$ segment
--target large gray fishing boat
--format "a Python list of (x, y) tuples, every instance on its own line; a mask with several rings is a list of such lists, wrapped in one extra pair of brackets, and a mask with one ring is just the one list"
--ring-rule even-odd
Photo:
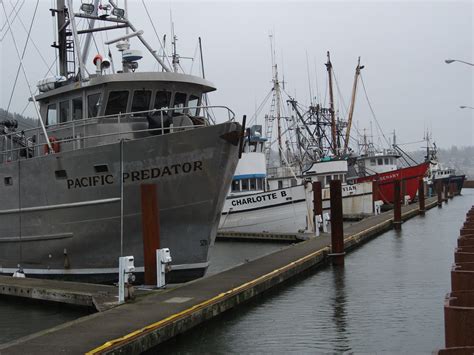
[[(238, 145), (241, 129), (230, 108), (204, 105), (203, 96), (215, 89), (212, 83), (202, 78), (180, 73), (168, 67), (144, 39), (127, 18), (125, 11), (117, 7), (112, 0), (99, 15), (97, 6), (82, 3), (80, 12), (74, 13), (72, 1), (59, 0), (52, 12), (57, 18), (58, 34), (59, 76), (42, 80), (38, 86), (40, 94), (31, 98), (41, 117), (38, 128), (20, 131), (12, 121), (0, 122), (0, 193), (2, 200), (0, 211), (0, 274), (11, 274), (21, 268), (28, 277), (43, 277), (112, 283), (118, 276), (118, 258), (122, 255), (133, 255), (138, 276), (143, 272), (143, 249), (140, 194), (140, 184), (157, 183), (160, 216), (161, 246), (170, 248), (173, 260), (168, 280), (181, 282), (203, 276), (209, 264), (208, 256), (209, 246), (213, 243), (222, 208), (238, 159)], [(94, 59), (94, 75), (86, 71), (87, 43), (94, 32), (113, 27), (133, 30), (115, 41), (122, 55), (121, 70), (113, 71), (108, 60), (98, 55)], [(129, 49), (132, 36), (138, 38), (162, 66), (159, 72), (136, 72), (141, 53)], [(204, 112), (212, 110), (227, 122), (214, 125)], [(79, 31), (74, 20), (79, 17), (89, 20), (89, 28)], [(106, 21), (114, 26), (94, 27), (93, 21)], [(86, 34), (82, 52), (78, 39), (81, 34)]]

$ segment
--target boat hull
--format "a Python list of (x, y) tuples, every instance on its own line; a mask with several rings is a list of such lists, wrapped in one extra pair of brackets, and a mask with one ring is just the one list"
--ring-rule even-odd
[(397, 179), (403, 181), (401, 188), (402, 196), (409, 196), (411, 202), (413, 200), (417, 193), (419, 185), (419, 179), (425, 175), (429, 166), (429, 162), (414, 166), (378, 174), (361, 177), (354, 179), (356, 183), (369, 182), (378, 181), (378, 196), (374, 196), (374, 200), (381, 200), (387, 204), (392, 204), (394, 201), (394, 183)]
[[(311, 232), (313, 209), (313, 195), (310, 184), (305, 184), (243, 196), (233, 196), (226, 199), (218, 231), (227, 232), (254, 233), (296, 233)], [(342, 189), (344, 216), (351, 218), (372, 215), (372, 183), (366, 183), (354, 185), (344, 185)], [(330, 192), (327, 188), (322, 190), (322, 198), (323, 210), (330, 212)]]
[[(118, 258), (122, 255), (134, 255), (137, 274), (141, 276), (144, 270), (140, 185), (153, 183), (157, 185), (157, 197), (160, 214), (160, 248), (170, 248), (172, 259), (171, 271), (167, 276), (167, 282), (182, 282), (203, 276), (209, 264), (208, 251), (215, 238), (221, 210), (238, 160), (238, 146), (227, 138), (226, 133), (240, 131), (238, 123), (229, 122), (219, 125), (93, 147), (8, 163), (0, 166), (0, 177), (12, 177), (12, 185), (0, 187), (2, 206), (0, 210), (0, 274), (10, 274), (20, 266), (28, 276), (97, 282), (115, 282), (118, 277)], [(121, 216), (121, 196), (123, 196), (123, 220)], [(123, 239), (120, 233), (123, 225)]]

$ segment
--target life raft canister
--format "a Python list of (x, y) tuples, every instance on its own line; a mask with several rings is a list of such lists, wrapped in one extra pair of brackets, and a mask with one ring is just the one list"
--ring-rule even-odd
[(52, 136), (50, 136), (49, 139), (50, 145), (51, 143), (52, 152), (49, 151), (49, 147), (48, 144), (45, 144), (44, 147), (44, 154), (56, 153), (60, 152), (60, 143), (56, 137)]

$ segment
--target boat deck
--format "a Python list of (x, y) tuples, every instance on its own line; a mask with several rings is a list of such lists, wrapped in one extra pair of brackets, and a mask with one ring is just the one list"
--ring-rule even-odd
[[(330, 260), (330, 235), (326, 234), (319, 237), (295, 244), (276, 252), (217, 274), (190, 282), (174, 288), (138, 297), (132, 302), (61, 325), (57, 327), (22, 338), (0, 346), (0, 354), (77, 353), (140, 353), (197, 325), (290, 279), (324, 264)], [(345, 249), (349, 250), (392, 228), (393, 212), (389, 211), (363, 220), (348, 227), (345, 231)], [(405, 220), (418, 214), (418, 204), (413, 204), (402, 208), (402, 218)], [(426, 210), (437, 205), (437, 198), (428, 198), (426, 202)]]

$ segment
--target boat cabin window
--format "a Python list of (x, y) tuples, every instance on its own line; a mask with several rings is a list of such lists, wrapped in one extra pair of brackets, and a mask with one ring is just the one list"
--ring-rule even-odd
[(385, 158), (384, 161), (387, 166), (389, 163), (389, 158)]
[(242, 191), (248, 190), (249, 188), (248, 179), (244, 179), (240, 181), (242, 182), (241, 183)]
[(88, 95), (87, 100), (88, 118), (98, 117), (97, 116), (99, 112), (100, 102), (101, 93), (98, 93), (94, 94)]
[(138, 91), (134, 91), (131, 112), (135, 112), (148, 111), (150, 108), (151, 95), (151, 91), (149, 90), (136, 90)]
[(326, 185), (329, 185), (332, 179), (331, 175), (327, 175), (326, 178)]
[(263, 180), (265, 179), (261, 178), (257, 178), (257, 189), (259, 190), (263, 190)]
[(83, 112), (82, 99), (81, 97), (77, 97), (72, 99), (72, 119), (74, 120), (78, 120), (83, 118)]
[(232, 181), (231, 190), (233, 192), (240, 192), (240, 181), (238, 180), (234, 180)]
[(69, 118), (69, 114), (70, 110), (69, 101), (61, 101), (59, 105), (59, 122), (62, 123), (67, 122)]
[(250, 190), (256, 190), (257, 186), (256, 178), (251, 178), (250, 180), (249, 178), (250, 184)]
[(55, 125), (58, 123), (57, 120), (57, 115), (56, 104), (52, 104), (48, 105), (46, 124), (47, 126), (50, 125)]
[(180, 115), (184, 113), (184, 111), (185, 110), (181, 109), (185, 107), (186, 99), (186, 94), (177, 92), (176, 94), (175, 92), (174, 102), (174, 106), (173, 115)]
[(291, 186), (296, 186), (297, 184), (297, 180), (295, 179), (291, 179)]
[(161, 109), (170, 107), (171, 96), (171, 92), (167, 91), (157, 91), (156, 94), (155, 98), (154, 109), (160, 110)]
[(374, 159), (370, 159), (370, 164), (371, 166), (375, 166), (376, 164), (376, 160)]
[(126, 112), (129, 93), (128, 91), (113, 91), (109, 93), (109, 96), (106, 108), (105, 114), (106, 116), (111, 115), (115, 115), (120, 113), (124, 113)]
[(278, 189), (282, 189), (283, 187), (283, 182), (284, 181), (280, 180), (278, 182)]
[(191, 95), (189, 99), (188, 105), (189, 109), (189, 114), (192, 116), (197, 116), (199, 113), (199, 108), (198, 110), (199, 102), (199, 97), (192, 95)]
[(381, 158), (377, 159), (378, 166), (379, 165), (383, 165), (383, 160), (384, 159)]

